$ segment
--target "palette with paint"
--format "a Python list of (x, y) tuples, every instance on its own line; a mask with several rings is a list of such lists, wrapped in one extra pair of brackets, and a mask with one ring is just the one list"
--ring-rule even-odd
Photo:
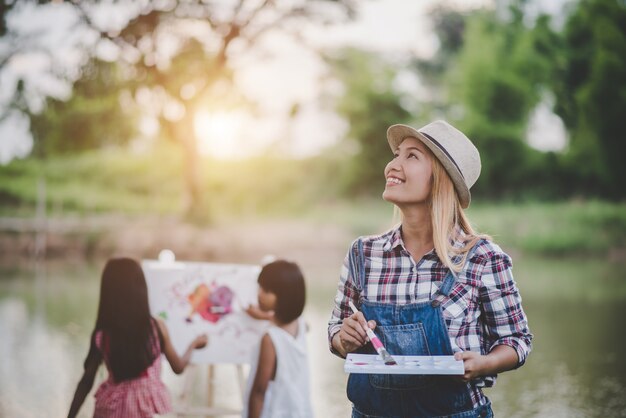
[(454, 356), (392, 356), (398, 365), (385, 365), (379, 355), (373, 354), (359, 354), (349, 353), (344, 364), (344, 372), (349, 373), (376, 374), (396, 374), (419, 375), (464, 375), (464, 369), (463, 361), (454, 359)]

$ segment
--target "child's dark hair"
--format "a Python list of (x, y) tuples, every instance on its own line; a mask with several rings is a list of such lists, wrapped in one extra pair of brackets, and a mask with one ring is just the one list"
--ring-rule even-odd
[(264, 266), (261, 271), (258, 280), (259, 285), (266, 291), (273, 292), (276, 296), (276, 306), (274, 312), (275, 318), (282, 323), (287, 323), (291, 322), (300, 316), (303, 312), (305, 301), (305, 285), (304, 278), (300, 269), (297, 264), (282, 260), (278, 260)]
[(96, 323), (91, 342), (90, 355), (94, 355), (95, 345), (95, 335), (97, 331), (103, 331), (103, 341), (104, 355), (107, 360), (114, 378), (117, 382), (134, 378), (138, 376), (155, 360), (159, 353), (155, 348), (157, 341), (161, 342), (161, 336), (157, 325), (150, 315), (147, 287), (143, 271), (139, 262), (131, 258), (122, 257), (108, 260), (102, 273), (99, 305)]

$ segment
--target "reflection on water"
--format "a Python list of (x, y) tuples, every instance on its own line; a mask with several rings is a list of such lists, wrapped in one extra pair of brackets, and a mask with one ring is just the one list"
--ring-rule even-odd
[[(626, 278), (623, 264), (613, 264), (600, 260), (556, 260), (517, 258), (515, 272), (535, 339), (533, 352), (524, 368), (501, 375), (496, 386), (487, 390), (497, 416), (505, 417), (626, 417), (626, 360), (622, 348), (626, 343), (622, 322), (626, 315)], [(82, 372), (82, 365), (96, 313), (101, 265), (54, 265), (44, 269), (24, 268), (0, 271), (0, 416), (15, 417), (65, 416), (75, 387)], [(333, 300), (338, 267), (311, 263), (316, 268), (304, 269), (308, 284), (308, 304), (304, 313), (311, 328), (308, 336), (312, 377), (312, 397), (317, 418), (349, 416), (350, 406), (344, 393), (347, 376), (343, 373), (341, 360), (331, 355), (327, 349), (326, 326)], [(214, 401), (221, 406), (238, 407), (240, 402), (234, 367), (216, 366)], [(166, 365), (163, 377), (174, 396), (182, 390), (185, 377), (175, 376)], [(198, 388), (193, 403), (205, 402), (206, 375), (200, 368), (194, 387)], [(84, 417), (92, 416), (93, 400), (89, 396), (81, 411)], [(105, 372), (101, 369), (99, 379), (103, 379)]]

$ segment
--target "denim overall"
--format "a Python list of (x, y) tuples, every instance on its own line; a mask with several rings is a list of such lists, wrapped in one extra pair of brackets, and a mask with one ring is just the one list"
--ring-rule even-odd
[[(349, 399), (353, 404), (353, 418), (381, 417), (416, 417), (483, 418), (494, 417), (489, 403), (474, 409), (466, 382), (456, 381), (450, 376), (366, 374), (351, 374), (348, 379), (347, 394)], [(445, 323), (439, 301), (434, 298), (429, 302), (402, 305), (367, 301), (365, 295), (366, 285), (365, 265), (361, 240), (358, 240), (358, 261), (354, 260), (354, 253), (350, 252), (350, 268), (353, 274), (358, 271), (361, 311), (367, 320), (375, 320), (377, 325), (375, 331), (388, 351), (392, 355), (453, 355), (447, 327)], [(455, 275), (449, 272), (438, 291), (439, 295), (448, 296), (456, 279)], [(374, 354), (375, 352), (369, 343), (357, 352)]]

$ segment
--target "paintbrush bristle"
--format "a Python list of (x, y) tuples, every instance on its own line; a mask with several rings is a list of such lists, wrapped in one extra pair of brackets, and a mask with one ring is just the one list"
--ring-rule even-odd
[(382, 348), (380, 354), (383, 360), (385, 365), (397, 365), (397, 363), (392, 357), (386, 350), (387, 349)]

